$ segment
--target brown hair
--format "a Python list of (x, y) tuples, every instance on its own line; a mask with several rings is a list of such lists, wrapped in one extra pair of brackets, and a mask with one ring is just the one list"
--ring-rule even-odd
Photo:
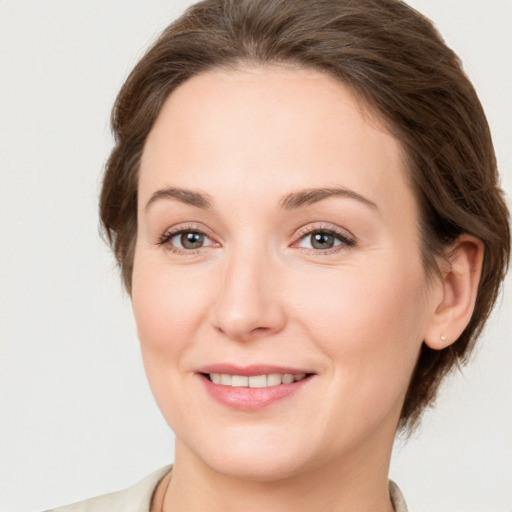
[(465, 362), (494, 304), (508, 264), (510, 241), (507, 210), (499, 188), (496, 161), (488, 125), (479, 100), (457, 57), (446, 45), (429, 20), (399, 0), (205, 0), (194, 5), (166, 29), (137, 65), (124, 84), (115, 103), (112, 118), (115, 146), (107, 163), (100, 203), (101, 222), (121, 268), (125, 287), (130, 292), (137, 224), (138, 168), (145, 141), (165, 100), (174, 89), (189, 78), (214, 67), (235, 67), (246, 64), (287, 63), (324, 71), (345, 83), (386, 121), (390, 130), (402, 144), (407, 155), (411, 182), (420, 206), (424, 264), (428, 273), (436, 270), (435, 260), (462, 232), (474, 235), (485, 244), (483, 269), (475, 310), (469, 325), (455, 343), (443, 350), (435, 351), (423, 344), (402, 410), (400, 427), (412, 428), (426, 405), (432, 403), (441, 380), (458, 362)]

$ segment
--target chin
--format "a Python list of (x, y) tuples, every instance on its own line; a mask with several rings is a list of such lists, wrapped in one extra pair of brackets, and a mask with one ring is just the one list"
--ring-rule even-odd
[[(198, 459), (210, 469), (220, 474), (234, 478), (251, 481), (275, 481), (289, 478), (303, 471), (309, 467), (306, 448), (303, 437), (295, 442), (292, 437), (281, 430), (280, 435), (273, 435), (268, 432), (258, 435), (252, 432), (250, 436), (228, 432), (223, 436), (212, 438), (210, 444), (208, 441), (197, 444), (189, 444), (190, 448)], [(287, 438), (283, 438), (283, 432)]]
[(295, 453), (289, 457), (286, 453), (270, 454), (267, 456), (261, 454), (256, 458), (238, 455), (234, 456), (213, 457), (211, 461), (205, 461), (211, 469), (223, 475), (241, 480), (267, 482), (285, 480), (297, 475), (305, 471), (307, 466), (306, 462)]

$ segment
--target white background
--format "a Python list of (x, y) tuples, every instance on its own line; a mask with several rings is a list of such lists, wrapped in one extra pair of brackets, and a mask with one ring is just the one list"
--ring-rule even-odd
[[(182, 0), (87, 0), (0, 0), (0, 508), (0, 512), (28, 512), (59, 505), (128, 486), (173, 459), (172, 436), (158, 411), (145, 380), (128, 299), (123, 294), (111, 255), (98, 235), (97, 201), (101, 172), (111, 144), (108, 122), (110, 107), (123, 80), (156, 34), (190, 2)], [(512, 282), (509, 276), (502, 302), (486, 331), (472, 365), (446, 385), (436, 408), (425, 417), (422, 430), (404, 446), (398, 443), (390, 474), (402, 487), (412, 512), (512, 512)], [(461, 56), (486, 109), (493, 133), (509, 205), (512, 188), (512, 2), (508, 0), (415, 0), (410, 2), (434, 20), (448, 42)]]

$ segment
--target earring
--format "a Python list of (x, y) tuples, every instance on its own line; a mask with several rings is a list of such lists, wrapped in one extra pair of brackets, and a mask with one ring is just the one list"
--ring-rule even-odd
[(443, 343), (444, 342), (446, 341), (446, 337), (444, 335), (440, 335), (440, 339)]

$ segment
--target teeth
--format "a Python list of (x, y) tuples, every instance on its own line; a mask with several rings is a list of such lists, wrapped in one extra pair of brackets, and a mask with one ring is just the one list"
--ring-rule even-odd
[(289, 384), (295, 381), (293, 374), (284, 374), (282, 378), (282, 383), (285, 384)]
[(265, 375), (262, 375), (258, 376), (250, 376), (248, 380), (249, 380), (249, 387), (254, 388), (260, 388), (267, 387), (267, 376)]
[(220, 374), (220, 384), (223, 385), (231, 386), (232, 384), (232, 376), (228, 374)]
[(282, 382), (282, 378), (281, 374), (271, 374), (267, 376), (267, 385), (269, 386), (273, 386), (280, 385)]
[(231, 386), (234, 387), (246, 387), (250, 385), (250, 378), (246, 376), (241, 376), (233, 375), (231, 379)]
[(251, 376), (245, 376), (214, 373), (210, 373), (209, 376), (211, 381), (215, 384), (234, 387), (243, 387), (260, 388), (276, 386), (283, 384), (288, 384), (302, 380), (306, 377), (306, 373), (298, 374), (275, 374)]

